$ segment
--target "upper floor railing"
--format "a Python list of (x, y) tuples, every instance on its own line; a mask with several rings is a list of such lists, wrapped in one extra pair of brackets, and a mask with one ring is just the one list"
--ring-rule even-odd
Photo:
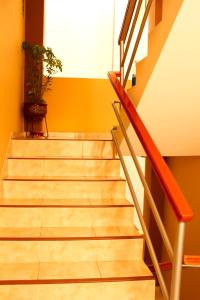
[[(120, 34), (118, 41), (118, 43), (120, 46), (120, 80), (121, 84), (125, 87), (135, 58), (139, 45), (144, 29), (150, 10), (153, 0), (148, 0), (148, 3), (144, 0), (129, 0), (128, 3), (123, 22)], [(128, 52), (130, 47), (134, 32), (136, 31), (136, 25), (141, 11), (142, 5), (143, 4), (145, 4), (145, 8), (141, 23), (136, 38), (134, 46), (129, 63), (128, 64), (127, 70), (125, 70), (125, 60), (126, 62)]]

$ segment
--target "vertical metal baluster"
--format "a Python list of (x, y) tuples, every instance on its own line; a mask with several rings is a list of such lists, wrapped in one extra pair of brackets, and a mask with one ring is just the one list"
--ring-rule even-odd
[(174, 253), (174, 258), (172, 274), (171, 287), (170, 296), (170, 300), (179, 300), (180, 298), (181, 278), (182, 269), (183, 249), (184, 245), (185, 227), (185, 223), (181, 222), (178, 223), (178, 228), (177, 233), (175, 246)]
[(122, 86), (124, 82), (124, 66), (121, 65), (123, 60), (124, 54), (124, 41), (120, 41), (120, 82)]

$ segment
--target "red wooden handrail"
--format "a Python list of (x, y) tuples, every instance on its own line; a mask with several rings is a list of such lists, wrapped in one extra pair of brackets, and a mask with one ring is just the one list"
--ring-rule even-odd
[(184, 257), (183, 262), (185, 266), (190, 265), (195, 266), (199, 266), (200, 264), (200, 256), (194, 255), (184, 255)]
[(108, 76), (115, 91), (122, 105), (128, 116), (131, 123), (134, 128), (137, 135), (143, 147), (151, 162), (153, 168), (167, 197), (171, 205), (176, 216), (178, 221), (183, 222), (187, 222), (192, 220), (193, 213), (181, 190), (180, 189), (167, 165), (161, 155), (155, 144), (143, 123), (130, 99), (127, 94), (114, 72), (109, 72)]
[[(183, 258), (183, 266), (187, 267), (190, 266), (194, 267), (196, 266), (200, 266), (200, 256), (188, 255), (184, 255)], [(172, 270), (173, 265), (172, 264), (170, 261), (166, 261), (159, 263), (159, 264), (161, 271), (167, 271)], [(153, 264), (149, 265), (148, 264), (148, 268), (152, 271), (150, 272), (155, 273), (155, 269)]]
[(135, 0), (129, 0), (126, 10), (121, 29), (118, 41), (118, 43), (119, 45), (121, 41), (123, 41), (125, 42), (129, 28), (133, 14), (137, 1)]

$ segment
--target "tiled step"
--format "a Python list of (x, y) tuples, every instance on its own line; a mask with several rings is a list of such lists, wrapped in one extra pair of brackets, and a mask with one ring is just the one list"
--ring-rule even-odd
[(108, 261), (142, 259), (143, 240), (141, 238), (137, 239), (119, 239), (102, 239), (68, 240), (62, 241), (56, 240), (46, 241), (48, 240), (38, 241), (0, 241), (0, 263), (26, 263), (61, 262), (71, 262), (94, 261), (99, 260)]
[(37, 158), (36, 159), (32, 158), (17, 158), (8, 159), (7, 170), (7, 176), (19, 176), (22, 174), (26, 174), (26, 176), (84, 176), (120, 176), (120, 161), (117, 159), (63, 159), (49, 158), (45, 159)]
[(94, 240), (119, 239), (142, 239), (143, 235), (133, 226), (114, 226), (82, 227), (58, 227), (60, 228), (53, 227), (17, 228), (4, 227), (0, 227), (0, 241), (5, 240), (14, 240), (12, 241), (24, 240), (28, 241), (35, 240), (84, 240), (92, 239)]
[(145, 280), (110, 282), (83, 283), (69, 284), (49, 284), (19, 285), (0, 285), (0, 299), (5, 300), (42, 300), (46, 299), (51, 300), (87, 300), (113, 300), (111, 299), (120, 300), (154, 300), (154, 287), (155, 285), (153, 280), (147, 279), (149, 280)]
[(153, 276), (143, 261), (139, 260), (107, 261), (100, 260), (94, 261), (70, 262), (50, 262), (32, 263), (28, 262), (24, 263), (0, 263), (0, 284), (8, 284), (13, 282), (18, 283), (22, 280), (25, 284), (34, 283), (38, 284), (45, 283), (51, 283), (94, 282), (101, 282), (135, 280), (152, 280)]
[(79, 198), (86, 199), (119, 199), (124, 198), (125, 192), (125, 181), (117, 177), (93, 177), (89, 176), (77, 177), (48, 177), (28, 177), (21, 176), (17, 177), (7, 177), (3, 182), (3, 192), (4, 198), (21, 198), (34, 199), (32, 198), (41, 199), (81, 199)]
[(119, 226), (130, 226), (133, 222), (133, 207), (117, 207), (113, 206), (103, 207), (97, 207), (93, 206), (89, 207), (79, 206), (81, 207), (67, 207), (63, 208), (53, 207), (29, 207), (31, 208), (23, 207), (1, 207), (0, 212), (0, 227), (13, 228), (13, 227), (17, 228), (44, 227), (80, 227), (80, 225), (84, 227), (99, 226), (112, 226), (116, 224)]
[(24, 199), (18, 198), (20, 199), (0, 199), (0, 207), (20, 207), (18, 208), (27, 207), (56, 207), (60, 208), (67, 207), (101, 207), (99, 208), (106, 207), (133, 207), (133, 204), (128, 201), (125, 199), (94, 199), (96, 198), (90, 199), (54, 199)]
[(139, 261), (117, 261), (113, 262), (109, 261), (85, 262), (73, 263), (48, 263), (0, 264), (0, 296), (5, 300), (42, 300), (46, 299), (51, 300), (61, 300), (65, 299), (82, 300), (86, 299), (89, 300), (108, 300), (112, 299), (119, 300), (143, 300), (154, 300), (155, 286), (155, 282), (152, 275), (143, 262)]
[(13, 139), (11, 142), (11, 146), (9, 156), (12, 157), (63, 157), (78, 158), (82, 157), (87, 158), (114, 158), (113, 142), (109, 140), (89, 140), (75, 139), (70, 140), (48, 139), (32, 139), (34, 140), (28, 139)]

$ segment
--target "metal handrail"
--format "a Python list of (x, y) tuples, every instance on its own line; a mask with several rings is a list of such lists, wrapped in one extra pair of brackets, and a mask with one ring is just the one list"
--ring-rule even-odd
[(162, 221), (150, 190), (144, 175), (141, 168), (134, 150), (131, 144), (127, 134), (121, 118), (117, 109), (114, 105), (119, 104), (121, 103), (118, 101), (114, 101), (112, 105), (116, 116), (118, 120), (119, 124), (128, 147), (132, 158), (133, 160), (139, 176), (144, 188), (144, 191), (146, 195), (153, 214), (157, 224), (165, 246), (171, 261), (172, 263), (174, 255), (172, 246)]
[(128, 117), (130, 122), (135, 130), (136, 133), (144, 149), (151, 162), (153, 168), (159, 180), (161, 186), (167, 197), (176, 217), (179, 222), (186, 222), (191, 221), (193, 217), (193, 213), (190, 207), (178, 185), (164, 160), (146, 128), (144, 124), (138, 114), (135, 108), (123, 87), (120, 83), (115, 73), (109, 71), (108, 76), (115, 91), (118, 96), (121, 103)]
[(119, 144), (116, 137), (116, 129), (114, 128), (111, 132), (113, 137), (113, 141), (114, 141), (120, 160), (129, 188), (134, 204), (143, 231), (147, 246), (154, 266), (159, 283), (165, 300), (169, 300), (169, 295), (162, 274), (156, 254), (147, 228), (145, 222), (143, 218), (143, 215), (134, 190), (128, 171), (125, 163), (123, 157), (122, 153), (120, 149)]
[[(122, 85), (119, 81), (116, 74), (113, 72), (109, 72), (108, 76), (110, 80), (131, 123), (145, 151), (151, 162), (153, 168), (160, 182), (160, 184), (168, 199), (171, 205), (178, 222), (178, 226), (173, 254), (169, 257), (172, 259), (172, 276), (170, 294), (166, 291), (166, 287), (161, 273), (159, 264), (154, 252), (153, 246), (148, 233), (143, 217), (141, 214), (140, 206), (138, 210), (137, 197), (135, 200), (135, 195), (128, 172), (114, 134), (113, 137), (122, 165), (133, 200), (144, 232), (144, 234), (152, 260), (162, 291), (163, 295), (166, 300), (179, 300), (181, 280), (182, 264), (184, 239), (185, 233), (185, 223), (191, 220), (193, 216), (192, 210), (189, 205), (177, 184), (173, 176), (161, 155), (143, 123)], [(167, 248), (169, 248), (164, 237), (164, 243)], [(156, 217), (156, 221), (160, 220)], [(155, 210), (153, 215), (156, 215)], [(163, 231), (161, 235), (163, 236)], [(169, 253), (169, 249), (167, 249)]]

